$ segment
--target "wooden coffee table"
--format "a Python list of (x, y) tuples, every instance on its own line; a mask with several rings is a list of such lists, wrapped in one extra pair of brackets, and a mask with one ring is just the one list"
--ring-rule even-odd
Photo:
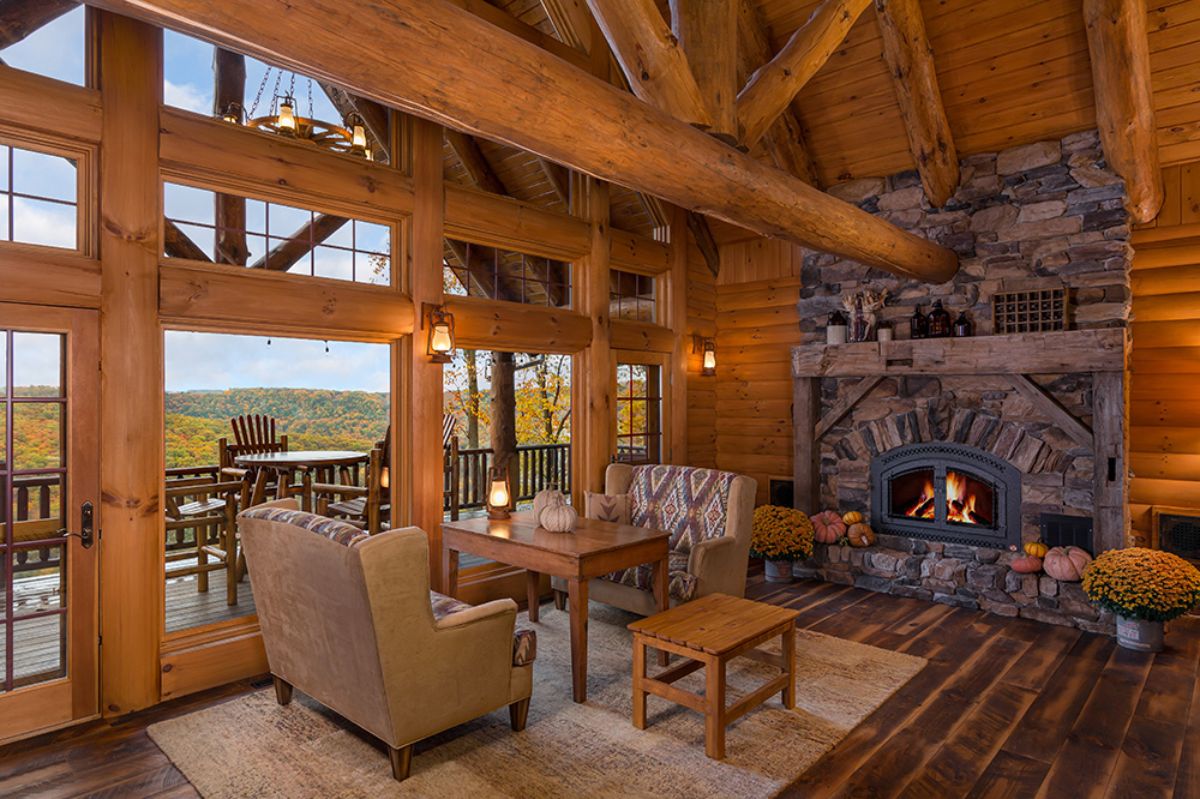
[(538, 589), (541, 573), (567, 580), (574, 702), (586, 702), (588, 591), (588, 580), (622, 569), (649, 563), (655, 563), (654, 590), (657, 607), (663, 611), (669, 607), (668, 532), (660, 530), (580, 518), (574, 531), (567, 533), (552, 532), (536, 526), (530, 513), (515, 513), (507, 520), (491, 520), (485, 517), (442, 523), (444, 584), (449, 595), (457, 594), (459, 552), (465, 552), (526, 570), (530, 622), (538, 619)]
[[(720, 594), (712, 594), (628, 625), (633, 634), (633, 724), (639, 729), (645, 729), (647, 694), (652, 694), (702, 713), (706, 720), (706, 753), (709, 758), (723, 759), (725, 752), (725, 729), (727, 725), (762, 703), (772, 694), (781, 692), (783, 705), (790, 710), (795, 706), (794, 622), (800, 611)], [(731, 706), (726, 708), (726, 663), (739, 655), (779, 667), (782, 673)], [(653, 677), (647, 676), (646, 647), (677, 654), (687, 660)], [(675, 687), (672, 683), (702, 667), (706, 669), (706, 691), (701, 695)], [(775, 655), (755, 648), (776, 636), (782, 636), (782, 655)]]

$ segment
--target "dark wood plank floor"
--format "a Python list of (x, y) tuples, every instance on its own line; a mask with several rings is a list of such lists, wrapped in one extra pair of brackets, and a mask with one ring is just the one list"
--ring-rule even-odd
[[(753, 576), (750, 596), (799, 609), (801, 627), (927, 658), (930, 664), (789, 789), (788, 796), (955, 797), (1087, 797), (1200, 799), (1200, 618), (1177, 621), (1169, 635), (1170, 649), (1154, 657), (1118, 649), (1110, 639), (1075, 631), (820, 583), (773, 586)], [(43, 797), (183, 797), (197, 794), (144, 733), (150, 723), (223, 701), (252, 689), (251, 681), (243, 681), (116, 720), (97, 722), (0, 748), (0, 796)]]

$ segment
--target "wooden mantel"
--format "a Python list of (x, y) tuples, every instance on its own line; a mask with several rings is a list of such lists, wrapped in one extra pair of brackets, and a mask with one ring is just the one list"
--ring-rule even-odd
[[(913, 375), (1005, 375), (1019, 392), (1052, 423), (1094, 453), (1095, 544), (1098, 551), (1123, 546), (1128, 525), (1127, 418), (1124, 375), (1128, 358), (1129, 340), (1127, 328), (1108, 329), (829, 345), (817, 342), (792, 348), (795, 506), (810, 514), (819, 510), (821, 439), (886, 377)], [(1091, 427), (1066, 410), (1028, 375), (1065, 373), (1092, 373), (1094, 400)], [(822, 414), (821, 378), (860, 378)]]

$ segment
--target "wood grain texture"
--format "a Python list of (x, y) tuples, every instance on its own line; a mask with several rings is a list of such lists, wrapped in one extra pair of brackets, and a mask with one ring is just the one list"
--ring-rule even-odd
[(737, 143), (738, 133), (735, 105), (739, 86), (737, 80), (737, 0), (670, 0), (672, 31), (687, 57), (690, 68), (710, 116), (708, 132), (731, 144)]

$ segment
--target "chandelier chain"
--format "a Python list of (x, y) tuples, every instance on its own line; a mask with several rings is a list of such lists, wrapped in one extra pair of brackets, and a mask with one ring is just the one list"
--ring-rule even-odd
[(271, 72), (271, 68), (268, 68), (264, 73), (258, 88), (252, 105), (249, 112), (248, 117), (253, 118), (256, 114), (257, 109), (260, 103), (262, 95), (268, 80)]

